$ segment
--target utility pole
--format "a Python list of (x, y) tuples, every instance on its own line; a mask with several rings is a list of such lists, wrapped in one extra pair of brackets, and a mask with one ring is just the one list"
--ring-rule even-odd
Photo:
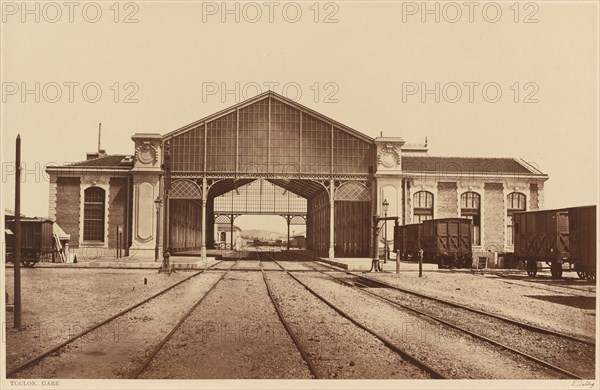
[(14, 269), (14, 328), (21, 330), (21, 277), (20, 273), (21, 251), (21, 224), (20, 209), (21, 181), (21, 140), (20, 135), (17, 135), (16, 142), (16, 165), (15, 188), (15, 246)]

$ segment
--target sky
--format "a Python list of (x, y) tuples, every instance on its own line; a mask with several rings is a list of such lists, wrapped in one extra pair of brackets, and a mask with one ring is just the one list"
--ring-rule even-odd
[[(372, 137), (382, 135), (402, 137), (409, 143), (421, 143), (427, 138), (431, 156), (519, 157), (533, 164), (550, 177), (545, 186), (545, 207), (552, 208), (598, 203), (598, 6), (596, 2), (496, 2), (492, 5), (476, 2), (472, 8), (429, 2), (425, 10), (422, 2), (278, 2), (230, 3), (225, 10), (221, 2), (141, 2), (74, 3), (72, 10), (62, 3), (30, 3), (29, 13), (20, 2), (2, 2), (1, 66), (2, 198), (5, 207), (14, 207), (14, 139), (21, 134), (24, 169), (22, 211), (28, 215), (48, 215), (48, 186), (44, 165), (78, 161), (97, 149), (98, 123), (102, 122), (102, 147), (110, 154), (133, 154), (133, 133), (150, 132), (163, 134), (270, 89)], [(240, 221), (249, 229), (253, 223)]]

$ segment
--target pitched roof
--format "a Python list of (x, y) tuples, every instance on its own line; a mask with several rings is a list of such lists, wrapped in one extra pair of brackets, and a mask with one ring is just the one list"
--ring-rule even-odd
[[(218, 230), (229, 231), (230, 231), (231, 227), (230, 223), (216, 223)], [(240, 229), (237, 225), (233, 225), (234, 231), (241, 231), (241, 227)]]
[(521, 159), (509, 158), (492, 158), (486, 157), (482, 158), (472, 157), (445, 157), (423, 156), (402, 156), (402, 169), (404, 172), (427, 173), (438, 173), (445, 172), (449, 174), (482, 173), (490, 176), (524, 174), (546, 176), (545, 174), (532, 165)]
[(309, 108), (291, 99), (270, 90), (269, 90), (227, 108), (172, 131), (169, 132), (163, 136), (163, 140), (167, 140), (192, 129), (200, 125), (214, 120), (229, 114), (237, 110), (271, 97), (279, 101), (304, 113), (312, 116), (339, 129), (351, 134), (367, 142), (374, 143), (373, 138), (335, 120)]
[[(7, 208), (5, 208), (4, 211), (4, 215), (7, 216), (15, 216), (15, 214), (14, 210)], [(25, 217), (26, 216), (22, 213), (20, 213), (21, 217)]]
[(133, 160), (132, 156), (128, 155), (111, 155), (102, 157), (59, 166), (49, 167), (50, 168), (87, 168), (91, 167), (96, 168), (111, 168), (130, 169), (133, 165)]

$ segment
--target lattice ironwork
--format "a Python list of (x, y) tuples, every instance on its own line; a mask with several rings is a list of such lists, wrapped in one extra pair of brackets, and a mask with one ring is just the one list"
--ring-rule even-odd
[(228, 192), (221, 196), (215, 198), (214, 205), (214, 210), (216, 214), (255, 214), (278, 215), (284, 214), (291, 215), (305, 215), (307, 210), (307, 200), (304, 198), (265, 180), (259, 179)]
[(175, 135), (169, 138), (172, 146), (172, 170), (174, 174), (199, 173), (249, 175), (256, 177), (266, 175), (297, 175), (301, 177), (329, 175), (368, 175), (372, 173), (375, 149), (375, 145), (370, 139), (351, 129), (342, 126), (317, 113), (308, 113), (294, 103), (281, 100), (273, 96), (267, 96), (248, 105), (241, 105), (219, 116), (209, 118), (184, 132)]
[(215, 218), (214, 223), (220, 224), (225, 223), (231, 223), (231, 219), (230, 216), (224, 215), (215, 215)]
[(342, 184), (336, 191), (335, 194), (335, 200), (342, 201), (363, 201), (367, 202), (371, 200), (371, 194), (369, 189), (363, 185), (359, 183), (351, 182)]
[(202, 195), (202, 191), (198, 185), (192, 181), (188, 180), (177, 180), (172, 182), (171, 189), (168, 196), (172, 199), (201, 199)]
[(306, 218), (303, 216), (292, 216), (294, 217), (290, 218), (290, 225), (305, 225), (306, 223)]

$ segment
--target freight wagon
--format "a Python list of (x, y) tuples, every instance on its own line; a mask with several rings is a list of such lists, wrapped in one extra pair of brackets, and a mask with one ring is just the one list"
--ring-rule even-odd
[(466, 265), (471, 266), (472, 262), (472, 229), (471, 220), (462, 218), (447, 218), (443, 219), (426, 220), (422, 224), (422, 233), (421, 238), (423, 253), (423, 261), (428, 262), (437, 263), (439, 268), (450, 267), (459, 268)]
[(394, 228), (394, 245), (393, 249), (402, 260), (407, 260), (418, 261), (422, 247), (421, 241), (422, 231), (422, 224), (397, 225)]
[(524, 262), (529, 276), (536, 276), (538, 269), (538, 262), (544, 262), (549, 265), (553, 277), (561, 277), (563, 272), (563, 263), (570, 263), (578, 273), (578, 277), (595, 279), (596, 245), (596, 206), (591, 206), (580, 207), (552, 210), (543, 210), (515, 213), (513, 218), (514, 224), (514, 244), (515, 258)]
[(595, 280), (596, 276), (596, 251), (597, 247), (596, 224), (596, 206), (585, 206), (581, 207), (568, 208), (569, 224), (570, 248), (570, 260), (574, 265), (575, 270), (580, 278), (586, 278), (589, 280)]
[(514, 236), (514, 251), (516, 259), (524, 262), (529, 276), (536, 276), (538, 268), (538, 262), (545, 262), (550, 265), (551, 273), (554, 277), (560, 277), (562, 273), (562, 264), (569, 261), (569, 227), (568, 212), (565, 208), (557, 210), (540, 210), (513, 214)]
[[(53, 221), (48, 219), (21, 217), (21, 263), (27, 267), (32, 267), (41, 260), (47, 259), (52, 260), (54, 255), (55, 246), (53, 232)], [(6, 257), (7, 261), (14, 262), (15, 250), (15, 222), (14, 217), (5, 218), (6, 226), (5, 238), (6, 242)]]

